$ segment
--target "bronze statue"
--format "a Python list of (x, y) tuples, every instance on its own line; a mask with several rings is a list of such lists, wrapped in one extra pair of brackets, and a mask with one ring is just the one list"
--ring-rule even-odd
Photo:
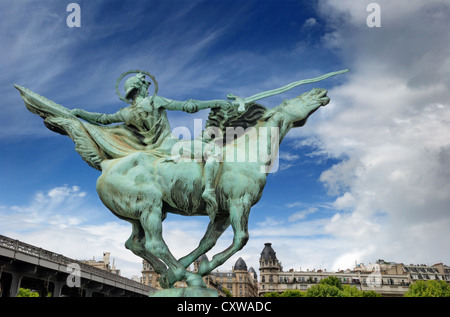
[[(124, 245), (137, 255), (148, 261), (161, 276), (160, 283), (163, 288), (173, 288), (176, 281), (185, 280), (189, 287), (183, 294), (189, 296), (205, 296), (208, 292), (202, 278), (223, 263), (244, 246), (249, 238), (248, 231), (248, 219), (251, 207), (257, 203), (262, 195), (268, 173), (275, 160), (279, 144), (291, 128), (303, 126), (310, 115), (320, 107), (329, 103), (326, 89), (314, 89), (295, 98), (284, 101), (270, 110), (255, 101), (282, 92), (302, 84), (315, 82), (349, 70), (326, 74), (317, 78), (297, 82), (244, 99), (229, 94), (228, 100), (200, 101), (196, 100), (174, 101), (157, 95), (158, 86), (154, 76), (142, 71), (130, 71), (120, 76), (115, 87), (120, 99), (131, 104), (112, 114), (93, 113), (78, 109), (69, 110), (23, 87), (16, 85), (28, 109), (43, 118), (46, 126), (56, 132), (70, 136), (75, 144), (75, 149), (89, 165), (102, 172), (97, 181), (97, 192), (104, 205), (118, 217), (132, 224), (132, 234)], [(210, 222), (205, 234), (195, 249), (180, 259), (176, 259), (169, 250), (162, 236), (162, 223), (168, 212), (189, 216), (206, 215), (210, 217)], [(172, 137), (166, 110), (177, 110), (192, 113), (204, 109), (211, 109), (204, 134), (195, 140), (182, 140)], [(234, 232), (232, 244), (225, 250), (213, 256), (211, 260), (203, 260), (197, 273), (186, 270), (196, 259), (210, 250), (221, 235), (231, 224)], [(123, 77), (132, 73), (138, 73), (124, 82), (125, 98), (116, 89)], [(152, 82), (146, 80), (146, 76), (151, 78), (155, 87), (154, 95), (149, 96), (148, 89)], [(155, 295), (175, 296), (173, 292), (169, 290)], [(200, 149), (201, 160), (191, 160), (198, 155), (195, 148)]]

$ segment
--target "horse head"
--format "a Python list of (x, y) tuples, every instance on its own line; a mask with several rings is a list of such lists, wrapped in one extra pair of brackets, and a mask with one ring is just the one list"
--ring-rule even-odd
[(330, 101), (330, 99), (327, 95), (327, 90), (320, 88), (315, 88), (310, 91), (302, 94), (292, 99), (288, 99), (284, 100), (280, 106), (280, 110), (284, 113), (285, 119), (288, 122), (293, 124), (293, 127), (300, 127), (305, 125), (306, 121), (310, 115), (316, 111), (319, 107), (327, 105)]

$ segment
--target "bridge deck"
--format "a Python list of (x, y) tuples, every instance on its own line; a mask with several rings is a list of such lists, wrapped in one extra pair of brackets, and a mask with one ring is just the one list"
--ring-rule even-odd
[[(0, 235), (0, 278), (1, 284), (0, 295), (4, 297), (7, 296), (16, 296), (21, 283), (26, 283), (40, 286), (48, 291), (51, 283), (52, 296), (61, 296), (79, 294), (86, 296), (92, 296), (93, 293), (103, 296), (148, 296), (152, 288), (146, 285), (110, 272), (97, 268), (81, 262), (47, 250)], [(67, 281), (72, 278), (72, 283)]]

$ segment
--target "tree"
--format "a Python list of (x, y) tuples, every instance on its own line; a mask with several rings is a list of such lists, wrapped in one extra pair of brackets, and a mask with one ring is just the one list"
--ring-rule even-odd
[(306, 297), (343, 297), (347, 295), (342, 292), (343, 288), (340, 281), (337, 277), (333, 276), (328, 277), (323, 279), (318, 284), (311, 287), (306, 291)]
[(18, 293), (17, 296), (18, 297), (39, 297), (39, 294), (36, 292), (29, 290), (31, 289), (20, 288)]
[(292, 289), (294, 290), (287, 290), (282, 293), (281, 292), (281, 297), (303, 297), (305, 296), (305, 292), (298, 290)]
[(227, 297), (233, 297), (232, 293), (231, 292), (231, 291), (224, 287), (222, 289), (226, 296)]
[(362, 291), (358, 289), (354, 286), (344, 285), (342, 291), (344, 297), (363, 297), (363, 291)]
[(317, 284), (309, 288), (305, 291), (295, 290), (287, 290), (281, 293), (273, 292), (266, 293), (263, 297), (380, 297), (382, 296), (374, 291), (363, 291), (358, 289), (354, 286), (342, 285), (340, 281), (337, 277), (333, 276), (328, 277), (323, 279)]
[(264, 294), (263, 297), (281, 297), (281, 294), (277, 292), (268, 292)]
[(444, 281), (440, 280), (429, 280), (427, 281), (417, 281), (409, 286), (409, 290), (403, 295), (406, 297), (450, 297), (450, 288), (448, 284)]
[(323, 279), (318, 283), (323, 284), (324, 284), (337, 287), (339, 290), (343, 290), (343, 288), (340, 281), (337, 277), (333, 276), (329, 276), (329, 277)]
[(320, 283), (318, 284), (313, 286), (306, 290), (306, 297), (344, 297), (345, 295), (338, 287), (324, 283)]
[(265, 293), (263, 297), (304, 297), (306, 292), (298, 290), (293, 289), (295, 290), (285, 290), (285, 291), (281, 293), (275, 292), (269, 292)]
[(306, 296), (309, 297), (381, 297), (381, 295), (373, 291), (363, 291), (358, 289), (354, 286), (342, 285), (340, 281), (337, 277), (333, 276), (329, 276), (329, 277), (322, 279), (319, 284), (313, 286), (306, 291)]
[(382, 297), (381, 294), (378, 293), (372, 290), (368, 290), (370, 291), (363, 291), (362, 294), (363, 292), (362, 296), (365, 297)]

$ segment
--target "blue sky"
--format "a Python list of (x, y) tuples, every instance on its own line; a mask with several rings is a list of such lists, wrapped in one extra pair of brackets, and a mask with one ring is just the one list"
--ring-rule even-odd
[[(355, 261), (369, 263), (380, 259), (409, 263), (450, 262), (448, 247), (450, 217), (448, 207), (450, 202), (448, 165), (450, 157), (449, 99), (450, 65), (448, 21), (450, 8), (446, 1), (378, 1), (381, 8), (381, 28), (369, 28), (366, 23), (368, 1), (77, 1), (81, 9), (81, 28), (69, 28), (66, 24), (68, 1), (10, 1), (0, 0), (0, 86), (2, 115), (0, 119), (0, 233), (77, 259), (98, 258), (108, 250), (125, 276), (140, 275), (140, 260), (122, 246), (131, 231), (129, 225), (113, 216), (99, 201), (94, 187), (99, 172), (89, 167), (75, 151), (71, 140), (46, 129), (40, 118), (28, 112), (13, 84), (19, 84), (69, 108), (82, 108), (89, 111), (112, 113), (125, 105), (114, 93), (115, 82), (122, 72), (132, 69), (143, 69), (154, 75), (159, 83), (159, 95), (173, 99), (224, 99), (229, 92), (244, 97), (299, 80), (346, 68), (353, 69), (350, 73), (321, 82), (318, 86), (328, 89), (331, 103), (314, 114), (305, 126), (291, 131), (280, 146), (280, 169), (269, 176), (262, 200), (252, 210), (250, 217), (250, 240), (247, 246), (219, 268), (228, 271), (239, 256), (256, 269), (265, 242), (271, 242), (285, 268), (324, 268), (331, 270), (353, 267)], [(165, 238), (177, 257), (186, 254), (186, 245), (195, 246), (206, 227), (207, 219), (170, 216), (165, 222)], [(207, 110), (195, 114), (169, 113), (172, 128), (182, 125), (192, 129), (194, 119), (207, 119)], [(308, 85), (262, 101), (269, 108), (315, 87)], [(213, 251), (219, 251), (231, 244), (231, 232), (227, 231)]]

